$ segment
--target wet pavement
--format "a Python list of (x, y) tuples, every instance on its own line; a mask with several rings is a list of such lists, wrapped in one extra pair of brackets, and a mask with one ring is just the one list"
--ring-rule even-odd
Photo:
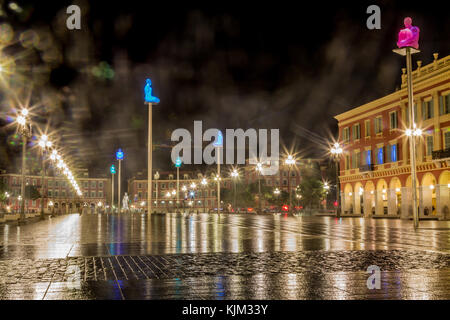
[[(438, 221), (423, 221), (416, 232), (410, 220), (346, 218), (340, 220), (328, 217), (289, 217), (282, 215), (234, 215), (180, 214), (158, 215), (85, 215), (71, 214), (24, 225), (8, 224), (0, 225), (0, 299), (450, 299), (450, 222)], [(368, 290), (366, 283), (369, 275), (366, 271), (373, 264), (381, 269), (381, 289)]]

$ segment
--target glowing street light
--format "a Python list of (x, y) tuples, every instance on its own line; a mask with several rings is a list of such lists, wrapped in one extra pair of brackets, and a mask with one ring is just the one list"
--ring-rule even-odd
[(49, 140), (47, 135), (43, 134), (40, 138), (38, 144), (42, 151), (42, 160), (41, 167), (42, 165), (41, 186), (41, 216), (41, 220), (45, 220), (44, 209), (44, 200), (46, 196), (46, 193), (44, 193), (45, 183), (45, 173), (46, 169), (45, 162), (45, 153), (47, 149), (51, 148), (53, 142), (49, 141)]
[(288, 167), (288, 183), (289, 201), (289, 212), (292, 212), (292, 201), (290, 181), (291, 181), (290, 173), (292, 165), (296, 165), (296, 161), (292, 155), (288, 155), (284, 162)]
[(339, 171), (339, 164), (340, 158), (343, 153), (343, 149), (338, 142), (335, 142), (330, 150), (330, 152), (335, 162), (336, 170), (336, 205), (337, 203), (336, 210), (337, 208), (336, 214), (339, 219), (341, 213), (340, 210), (340, 203), (339, 199), (340, 195)]
[(32, 133), (31, 124), (27, 126), (27, 118), (29, 114), (29, 109), (23, 108), (16, 118), (16, 122), (17, 122), (19, 131), (22, 137), (22, 161), (21, 184), (21, 203), (20, 220), (23, 221), (25, 220), (25, 205), (24, 201), (25, 195), (25, 181), (26, 161), (25, 157), (26, 153), (26, 149), (27, 139), (32, 137)]

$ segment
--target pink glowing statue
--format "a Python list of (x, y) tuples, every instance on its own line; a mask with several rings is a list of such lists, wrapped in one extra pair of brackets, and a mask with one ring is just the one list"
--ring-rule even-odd
[(412, 20), (409, 16), (403, 20), (405, 21), (404, 22), (405, 28), (400, 31), (398, 36), (398, 40), (397, 44), (399, 48), (410, 47), (417, 49), (419, 48), (419, 44), (418, 43), (420, 30), (417, 26), (412, 26)]

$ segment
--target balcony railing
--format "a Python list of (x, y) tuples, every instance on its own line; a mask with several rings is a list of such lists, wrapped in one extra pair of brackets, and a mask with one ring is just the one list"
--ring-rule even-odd
[(361, 172), (372, 171), (374, 170), (374, 165), (372, 164), (365, 164), (367, 165), (362, 165), (359, 167), (359, 171)]
[(434, 151), (432, 153), (432, 159), (434, 160), (441, 159), (450, 158), (450, 148), (447, 148), (449, 149)]

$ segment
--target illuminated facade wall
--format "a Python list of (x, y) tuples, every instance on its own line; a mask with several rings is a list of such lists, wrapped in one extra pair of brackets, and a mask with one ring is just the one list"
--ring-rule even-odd
[[(98, 210), (97, 206), (101, 201), (102, 205), (106, 205), (106, 199), (110, 198), (110, 181), (105, 178), (90, 178), (86, 177), (78, 178), (77, 181), (84, 196), (78, 197), (72, 188), (69, 181), (65, 178), (56, 176), (44, 176), (44, 209), (46, 213), (54, 212), (61, 213), (66, 213), (79, 212), (84, 206), (88, 211), (92, 209)], [(0, 179), (2, 179), (10, 196), (7, 204), (12, 212), (20, 210), (20, 203), (18, 199), (21, 193), (21, 174), (4, 173), (6, 174), (0, 174)], [(26, 185), (31, 185), (36, 187), (37, 191), (41, 193), (42, 183), (41, 184), (42, 177), (37, 175), (25, 175), (25, 181)], [(40, 212), (40, 208), (42, 199), (38, 198), (37, 200), (25, 200), (25, 208), (26, 212)]]
[[(182, 171), (180, 169), (179, 176), (179, 181), (180, 195), (178, 199), (181, 207), (197, 209), (199, 210), (203, 208), (212, 209), (217, 207), (217, 185), (214, 179), (215, 172), (204, 177), (209, 181), (205, 188), (201, 183), (203, 175), (198, 173)], [(168, 209), (173, 208), (177, 200), (175, 195), (167, 196), (167, 193), (177, 189), (176, 170), (169, 172), (160, 172), (160, 179), (157, 180), (153, 179), (153, 185), (152, 190), (153, 194), (152, 199), (154, 202), (154, 207), (161, 209)], [(146, 205), (147, 197), (147, 182), (146, 177), (144, 178), (142, 173), (138, 173), (137, 175), (128, 181), (128, 192), (134, 208), (141, 208), (146, 209)], [(232, 181), (228, 178), (223, 178), (221, 184), (221, 188), (231, 188)], [(193, 183), (197, 184), (192, 198), (189, 192), (194, 190), (189, 187)], [(186, 192), (181, 189), (186, 186), (187, 190)]]
[[(341, 204), (343, 213), (361, 214), (365, 216), (378, 215), (388, 215), (408, 218), (412, 216), (411, 198), (410, 155), (408, 138), (405, 134), (405, 129), (409, 127), (407, 97), (406, 69), (403, 69), (401, 89), (391, 94), (348, 111), (335, 117), (339, 123), (339, 139), (345, 150), (340, 162)], [(420, 61), (417, 62), (417, 69), (413, 71), (414, 109), (417, 127), (423, 129), (423, 136), (416, 138), (417, 174), (419, 205), (419, 216), (450, 219), (449, 209), (450, 145), (450, 56), (440, 59), (435, 53), (434, 61), (424, 67)]]

